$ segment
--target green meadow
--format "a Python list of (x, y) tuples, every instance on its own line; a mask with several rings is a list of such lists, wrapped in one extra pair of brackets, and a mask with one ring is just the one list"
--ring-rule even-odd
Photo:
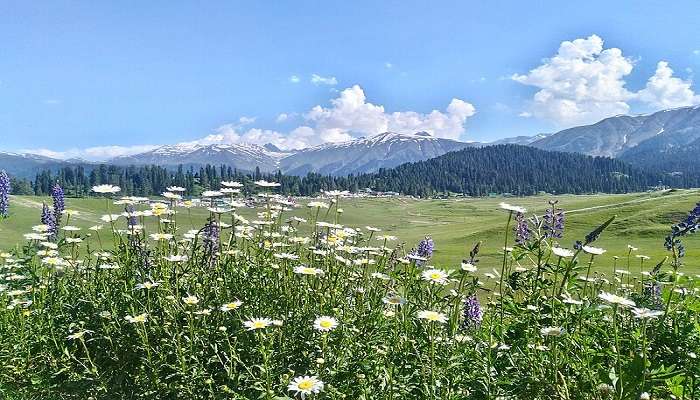
[[(566, 231), (559, 245), (570, 248), (576, 239), (581, 239), (595, 226), (615, 215), (615, 220), (595, 245), (607, 250), (605, 257), (621, 256), (618, 266), (625, 267), (629, 244), (640, 249), (633, 253), (652, 257), (647, 263), (656, 263), (668, 254), (663, 245), (663, 240), (672, 224), (679, 221), (700, 199), (700, 190), (676, 190), (616, 195), (605, 194), (517, 197), (433, 199), (429, 200), (402, 197), (384, 198), (354, 198), (341, 200), (342, 215), (341, 223), (353, 227), (375, 226), (382, 229), (382, 233), (399, 237), (396, 244), (404, 244), (408, 251), (427, 234), (436, 242), (432, 264), (446, 268), (456, 267), (478, 241), (482, 242), (480, 270), (485, 271), (500, 264), (499, 252), (503, 245), (506, 213), (498, 207), (503, 202), (526, 207), (529, 215), (542, 215), (548, 206), (548, 200), (555, 199), (566, 212)], [(23, 242), (23, 235), (39, 222), (42, 203), (50, 204), (50, 198), (18, 196), (12, 198), (11, 217), (0, 222), (0, 248), (8, 250)], [(67, 208), (79, 211), (79, 215), (70, 220), (70, 224), (85, 228), (101, 223), (99, 219), (105, 212), (107, 205), (103, 198), (67, 198)], [(209, 214), (204, 208), (193, 208), (188, 211), (180, 209), (178, 219), (180, 230), (200, 228)], [(686, 240), (686, 272), (700, 273), (700, 237), (689, 236)], [(287, 215), (310, 217), (312, 211), (305, 206), (309, 199), (299, 198), (299, 207)], [(247, 217), (252, 217), (256, 211), (252, 208), (237, 211)], [(118, 206), (110, 205), (110, 211), (114, 213), (122, 211)], [(632, 266), (639, 266), (639, 260), (633, 257)]]

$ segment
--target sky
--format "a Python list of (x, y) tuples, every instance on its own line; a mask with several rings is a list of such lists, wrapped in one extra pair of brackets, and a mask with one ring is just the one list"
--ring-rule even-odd
[(490, 141), (506, 137), (536, 134), (594, 122), (613, 115), (643, 113), (700, 103), (693, 79), (700, 66), (700, 9), (695, 1), (488, 1), (258, 1), (4, 1), (0, 2), (0, 151), (31, 151), (60, 158), (80, 157), (95, 160), (144, 151), (163, 144), (272, 143), (281, 148), (292, 149), (392, 131), (407, 133), (427, 131), (436, 136), (466, 141)]

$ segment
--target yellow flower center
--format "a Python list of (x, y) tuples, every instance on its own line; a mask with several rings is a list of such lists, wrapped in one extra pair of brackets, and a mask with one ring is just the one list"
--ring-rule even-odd
[(442, 275), (439, 273), (435, 272), (430, 275), (430, 279), (437, 280), (442, 278)]
[(261, 321), (258, 321), (254, 322), (253, 326), (255, 329), (259, 329), (267, 327), (265, 326), (267, 325), (263, 322)]
[(332, 326), (332, 322), (329, 320), (323, 320), (318, 324), (323, 328), (330, 328)]
[(310, 390), (313, 386), (313, 382), (309, 380), (304, 380), (298, 384), (299, 389), (306, 390)]

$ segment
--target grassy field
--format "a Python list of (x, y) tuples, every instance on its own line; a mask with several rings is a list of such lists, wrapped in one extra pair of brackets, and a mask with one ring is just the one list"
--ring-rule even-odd
[[(672, 191), (615, 195), (587, 195), (537, 196), (521, 198), (497, 198), (422, 200), (406, 198), (371, 198), (342, 200), (343, 215), (341, 222), (352, 227), (376, 226), (382, 229), (384, 233), (397, 236), (409, 249), (426, 235), (430, 235), (435, 241), (434, 265), (445, 267), (456, 267), (476, 242), (483, 242), (481, 270), (487, 270), (500, 264), (498, 253), (503, 244), (503, 233), (507, 214), (498, 208), (501, 201), (526, 207), (529, 214), (542, 215), (549, 199), (557, 199), (566, 212), (566, 232), (560, 246), (567, 247), (614, 214), (618, 217), (595, 245), (608, 249), (606, 257), (626, 256), (628, 243), (640, 249), (636, 252), (653, 258), (647, 263), (655, 263), (668, 254), (663, 247), (663, 240), (671, 225), (681, 219), (700, 199), (700, 190), (674, 190)], [(0, 248), (6, 250), (23, 241), (22, 234), (27, 233), (32, 225), (38, 225), (42, 202), (50, 203), (50, 198), (30, 197), (13, 197), (12, 202), (12, 217), (0, 222)], [(97, 224), (106, 207), (104, 199), (82, 199), (67, 199), (67, 207), (81, 213), (70, 223), (84, 228)], [(685, 239), (687, 249), (686, 272), (700, 273), (700, 236)], [(201, 227), (208, 213), (205, 209), (191, 210), (191, 220), (184, 211), (180, 216), (180, 226), (187, 229)], [(301, 207), (292, 213), (307, 218), (311, 210)], [(240, 210), (241, 215), (252, 216), (255, 210)], [(300, 198), (299, 203), (304, 206), (308, 200)], [(116, 206), (112, 206), (112, 213), (120, 210)]]

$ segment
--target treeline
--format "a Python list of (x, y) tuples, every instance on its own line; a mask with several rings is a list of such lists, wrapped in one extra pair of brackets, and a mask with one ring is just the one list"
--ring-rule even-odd
[(323, 190), (348, 190), (354, 192), (366, 189), (382, 192), (393, 192), (423, 197), (454, 193), (476, 196), (483, 196), (493, 193), (509, 193), (515, 195), (532, 195), (542, 191), (550, 193), (617, 193), (641, 191), (660, 186), (681, 188), (700, 186), (697, 175), (672, 176), (635, 168), (622, 161), (601, 157), (592, 157), (569, 153), (552, 152), (516, 145), (501, 145), (481, 148), (468, 148), (425, 161), (405, 164), (392, 169), (383, 169), (371, 174), (351, 175), (344, 177), (309, 174), (303, 177), (284, 175), (280, 173), (243, 172), (229, 166), (206, 166), (186, 169), (182, 166), (174, 170), (156, 166), (123, 166), (103, 165), (87, 170), (81, 166), (64, 167), (56, 171), (47, 170), (37, 174), (33, 181), (13, 180), (13, 193), (18, 194), (48, 195), (55, 183), (61, 184), (67, 196), (88, 196), (93, 185), (110, 184), (121, 186), (123, 195), (151, 196), (164, 192), (168, 186), (182, 186), (192, 195), (197, 195), (205, 190), (218, 189), (223, 179), (245, 183), (244, 192), (251, 193), (257, 190), (253, 182), (262, 179), (281, 183), (280, 193), (291, 195), (314, 195)]

